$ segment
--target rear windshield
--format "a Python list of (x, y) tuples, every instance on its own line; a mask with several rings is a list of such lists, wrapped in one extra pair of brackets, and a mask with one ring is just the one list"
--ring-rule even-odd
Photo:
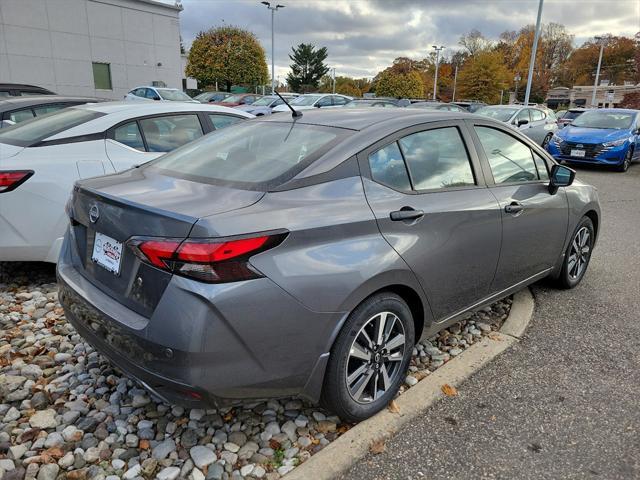
[(194, 142), (188, 144), (147, 164), (144, 168), (158, 168), (167, 174), (200, 182), (222, 184), (244, 189), (263, 190), (277, 186), (288, 180), (349, 134), (349, 130), (305, 124), (266, 122), (257, 125), (254, 121), (235, 125), (231, 128), (218, 130)]
[(86, 109), (67, 108), (58, 111), (43, 115), (7, 128), (3, 128), (0, 132), (0, 143), (10, 144), (23, 147), (27, 147), (35, 144), (47, 138), (84, 123), (104, 115), (104, 113)]

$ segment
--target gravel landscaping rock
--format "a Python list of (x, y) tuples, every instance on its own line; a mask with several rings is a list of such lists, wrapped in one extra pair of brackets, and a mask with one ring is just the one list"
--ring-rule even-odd
[[(115, 368), (82, 339), (66, 321), (58, 300), (53, 265), (15, 263), (0, 265), (0, 470), (2, 479), (61, 480), (174, 479), (276, 479), (292, 470), (350, 428), (334, 415), (298, 399), (287, 399), (245, 403), (218, 409), (186, 409), (160, 402)], [(416, 345), (402, 392), (485, 336), (498, 329), (510, 311), (511, 299), (506, 299)]]

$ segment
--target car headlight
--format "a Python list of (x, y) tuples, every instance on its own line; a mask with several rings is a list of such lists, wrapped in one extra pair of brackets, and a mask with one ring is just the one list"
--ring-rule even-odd
[(614, 141), (603, 143), (604, 148), (605, 147), (609, 147), (620, 146), (624, 144), (628, 139), (626, 138), (622, 138)]
[(555, 134), (553, 134), (552, 139), (553, 142), (559, 145), (562, 144), (564, 140), (562, 138)]

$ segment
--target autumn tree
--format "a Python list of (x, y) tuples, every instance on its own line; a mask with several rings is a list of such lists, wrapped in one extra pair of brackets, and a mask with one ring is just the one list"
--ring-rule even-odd
[(232, 86), (237, 84), (254, 85), (266, 84), (269, 76), (264, 50), (254, 34), (238, 27), (230, 26), (224, 26), (199, 32), (192, 44), (188, 57), (186, 72), (187, 76), (193, 77), (202, 85), (212, 85), (217, 82), (225, 85), (226, 90), (230, 91)]
[(415, 70), (411, 70), (404, 73), (399, 73), (389, 68), (382, 72), (377, 76), (376, 87), (376, 96), (385, 96), (397, 98), (422, 98), (424, 94), (424, 85), (419, 72)]
[(324, 63), (328, 55), (326, 46), (316, 50), (315, 45), (302, 43), (296, 47), (292, 47), (292, 53), (288, 56), (294, 63), (290, 65), (291, 71), (287, 76), (287, 82), (293, 91), (305, 93), (309, 91), (313, 91), (317, 89), (321, 78), (330, 70)]
[[(345, 76), (337, 76), (335, 80), (335, 93), (356, 97), (362, 96), (362, 94), (367, 92), (370, 81), (366, 79), (356, 79)], [(325, 93), (329, 93), (333, 91), (333, 77), (326, 75), (320, 80), (319, 92)]]
[[(623, 84), (625, 80), (636, 83), (640, 82), (640, 72), (636, 66), (635, 58), (640, 47), (634, 39), (626, 37), (610, 36), (606, 38), (603, 54), (600, 79), (608, 80), (613, 84)], [(586, 42), (572, 53), (565, 66), (570, 80), (576, 85), (592, 85), (595, 78), (595, 71), (597, 66), (600, 49), (600, 43), (594, 39)]]
[(459, 43), (470, 56), (475, 56), (483, 51), (488, 50), (491, 46), (491, 41), (486, 38), (481, 32), (474, 28), (471, 32), (460, 37)]
[(466, 98), (484, 101), (488, 103), (498, 103), (500, 99), (500, 94), (501, 90), (506, 89), (510, 78), (510, 73), (505, 66), (500, 56), (497, 52), (487, 51), (482, 51), (471, 57), (466, 61), (458, 76), (458, 85), (460, 98)]

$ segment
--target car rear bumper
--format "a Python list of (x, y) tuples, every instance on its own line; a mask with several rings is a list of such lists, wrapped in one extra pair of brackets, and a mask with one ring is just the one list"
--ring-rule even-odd
[(73, 262), (70, 242), (65, 240), (57, 269), (60, 298), (68, 320), (85, 340), (117, 366), (164, 400), (189, 407), (226, 404), (236, 399), (277, 397), (299, 395), (314, 401), (318, 401), (328, 355), (326, 347), (334, 330), (345, 314), (320, 313), (309, 310), (267, 278), (226, 284), (210, 285), (174, 276), (151, 317), (147, 318), (127, 308), (106, 294), (83, 275)]

